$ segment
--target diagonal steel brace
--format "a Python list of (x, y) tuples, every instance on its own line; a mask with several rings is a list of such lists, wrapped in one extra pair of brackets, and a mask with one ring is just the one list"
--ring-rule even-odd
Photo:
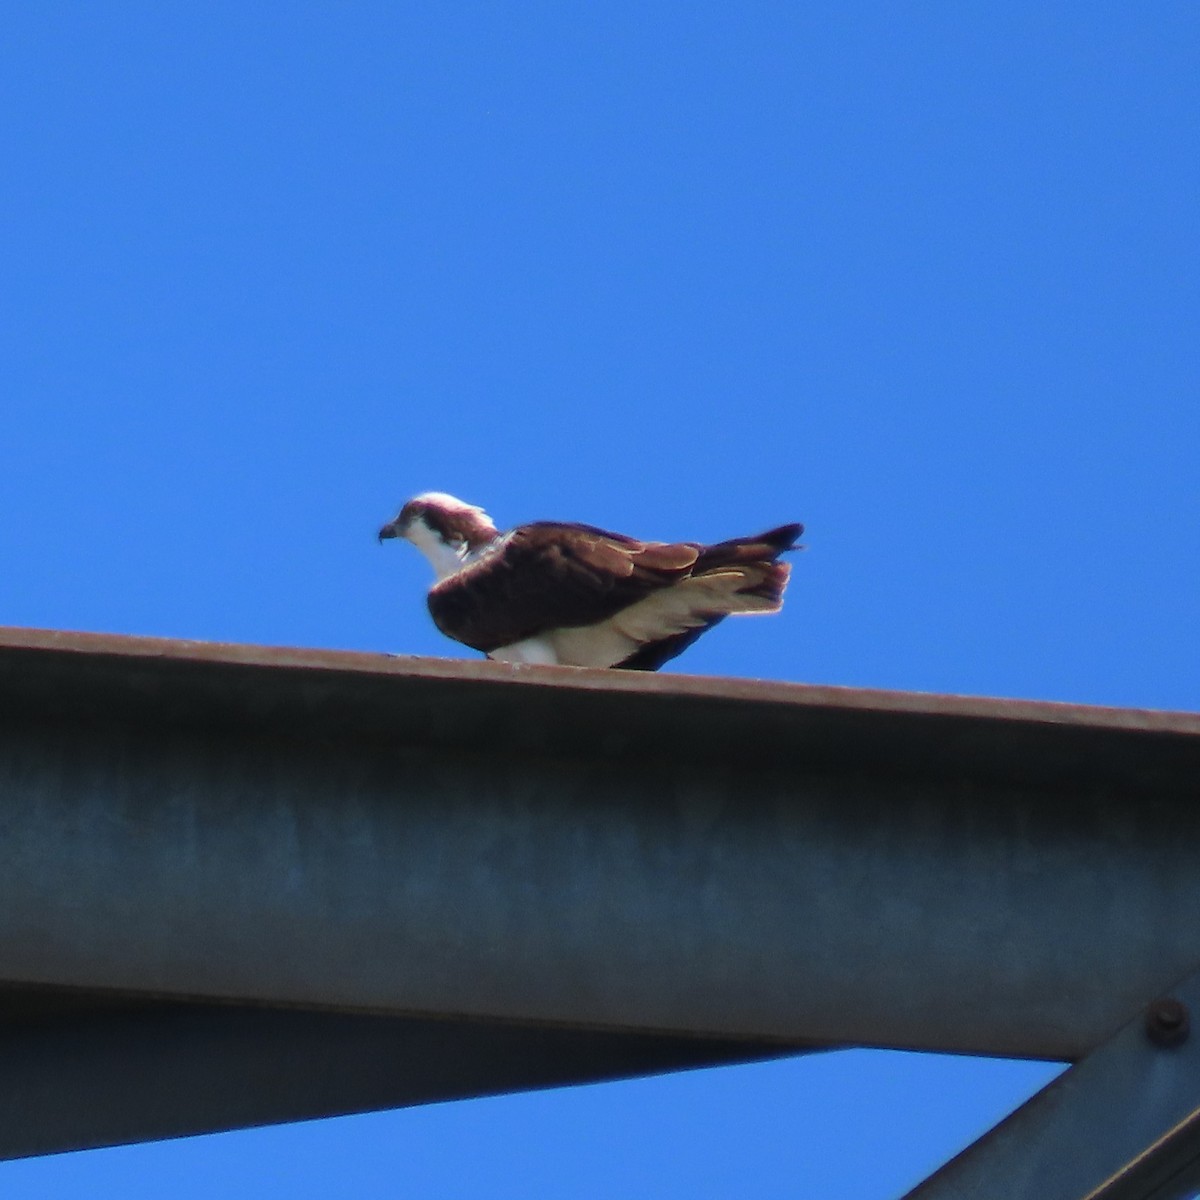
[(1189, 1200), (1200, 1195), (1200, 973), (1195, 973), (1138, 1013), (1132, 1020), (906, 1196), (905, 1200)]

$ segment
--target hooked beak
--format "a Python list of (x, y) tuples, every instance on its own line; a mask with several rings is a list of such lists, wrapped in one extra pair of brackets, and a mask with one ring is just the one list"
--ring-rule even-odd
[(398, 527), (398, 521), (392, 521), (382, 527), (378, 533), (378, 540), (381, 545), (385, 540), (397, 538), (403, 536)]

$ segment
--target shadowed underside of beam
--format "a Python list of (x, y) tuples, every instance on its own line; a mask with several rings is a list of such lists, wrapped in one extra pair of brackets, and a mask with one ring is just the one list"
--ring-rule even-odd
[(24, 987), (0, 991), (0, 1056), (5, 1064), (0, 1095), (0, 1158), (20, 1157), (569, 1084), (587, 1083), (780, 1056), (779, 1047), (606, 1032), (525, 1027), (446, 1019), (433, 1020), (150, 1000), (111, 994)]

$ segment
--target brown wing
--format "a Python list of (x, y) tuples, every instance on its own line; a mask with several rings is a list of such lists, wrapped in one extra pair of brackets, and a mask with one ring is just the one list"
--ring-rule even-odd
[(763, 533), (734, 539), (702, 547), (696, 569), (696, 574), (733, 564), (742, 563), (774, 561), (781, 554), (798, 548), (795, 543), (805, 530), (801, 523), (792, 523), (775, 528)]
[(689, 576), (703, 548), (690, 543), (650, 543), (585, 525), (539, 522), (517, 528), (476, 562), (434, 586), (427, 600), (435, 623), (445, 635), (486, 653), (553, 629), (583, 626), (600, 622), (657, 590)]
[[(796, 523), (778, 527), (761, 534), (702, 547), (692, 574), (698, 575), (732, 565), (750, 563), (771, 563), (781, 554), (793, 549), (803, 530), (803, 525)], [(687, 649), (701, 636), (724, 619), (725, 614), (713, 612), (705, 623), (689, 630), (647, 643), (627, 659), (617, 664), (620, 669), (655, 671)], [(754, 593), (780, 603), (787, 578), (787, 568), (782, 568), (767, 575)]]

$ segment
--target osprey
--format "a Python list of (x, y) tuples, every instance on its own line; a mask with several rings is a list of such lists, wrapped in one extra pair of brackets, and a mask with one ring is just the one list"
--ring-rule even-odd
[(712, 544), (647, 542), (583, 524), (534, 522), (501, 534), (483, 509), (442, 493), (427, 492), (407, 502), (396, 517), (379, 531), (379, 540), (404, 537), (424, 553), (438, 577), (427, 598), (433, 621), (444, 634), (495, 659), (509, 662), (656, 670), (728, 615), (779, 611), (790, 570), (777, 556), (794, 548), (804, 526), (791, 523), (758, 535)]

